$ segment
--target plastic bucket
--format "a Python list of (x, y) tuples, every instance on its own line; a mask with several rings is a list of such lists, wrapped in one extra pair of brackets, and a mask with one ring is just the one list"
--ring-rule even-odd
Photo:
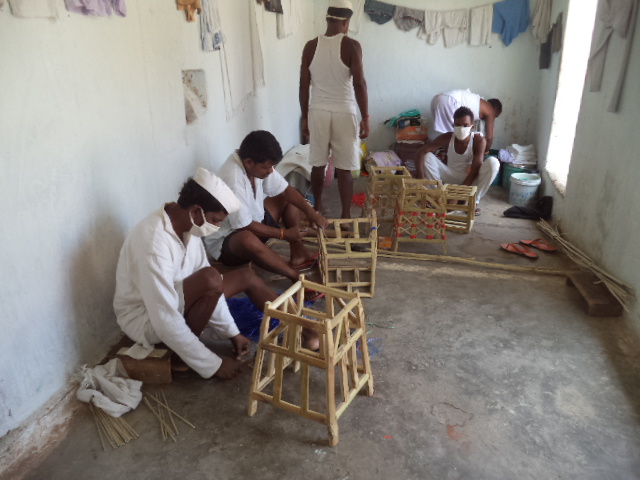
[(537, 190), (541, 182), (541, 178), (539, 174), (515, 173), (510, 176), (509, 203), (515, 206), (526, 206), (534, 200), (536, 195)]
[(508, 163), (501, 163), (502, 167), (502, 187), (509, 191), (510, 189), (510, 183), (511, 175), (515, 173), (525, 173), (524, 168), (518, 167), (512, 164)]

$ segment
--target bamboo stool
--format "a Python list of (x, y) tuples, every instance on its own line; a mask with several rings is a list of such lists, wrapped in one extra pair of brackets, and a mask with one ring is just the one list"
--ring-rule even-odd
[[(367, 343), (364, 311), (359, 293), (349, 293), (307, 281), (303, 277), (274, 301), (266, 303), (254, 369), (248, 409), (249, 417), (257, 412), (257, 402), (262, 401), (284, 410), (318, 422), (328, 426), (329, 446), (336, 446), (339, 440), (338, 419), (361, 389), (366, 385), (366, 396), (373, 396), (373, 381)], [(326, 392), (324, 413), (310, 409), (310, 366), (324, 370)], [(284, 369), (293, 363), (295, 373), (301, 368), (300, 405), (283, 400)], [(326, 293), (324, 311), (304, 307), (304, 292), (306, 288)], [(320, 349), (316, 352), (301, 347), (301, 333), (303, 327), (317, 332), (320, 339)], [(341, 393), (340, 400), (336, 404), (336, 382), (340, 387)], [(277, 319), (280, 325), (270, 329), (271, 318)], [(361, 360), (357, 356), (357, 341), (362, 351)], [(267, 390), (271, 385), (273, 390), (270, 395)]]
[(395, 216), (397, 198), (401, 189), (401, 180), (404, 178), (412, 178), (408, 169), (404, 166), (384, 167), (379, 167), (372, 165), (368, 165), (367, 170), (369, 174), (369, 181), (365, 204), (362, 215), (364, 217), (371, 216), (371, 212), (375, 209), (377, 216), (378, 222), (392, 224)]
[(401, 242), (441, 243), (443, 247), (443, 254), (446, 254), (446, 234), (445, 229), (446, 207), (445, 194), (440, 181), (436, 180), (426, 180), (408, 179), (402, 178), (402, 189), (399, 196), (393, 231), (393, 248), (396, 253)]
[[(445, 184), (444, 189), (447, 202), (446, 207), (447, 211), (446, 224), (448, 230), (458, 232), (469, 233), (471, 230), (475, 221), (475, 213), (477, 193), (477, 186), (472, 186), (449, 184)], [(452, 211), (461, 211), (465, 213), (459, 214), (451, 215)], [(447, 203), (452, 200), (456, 201), (453, 203)], [(460, 200), (463, 204), (457, 204)]]
[[(319, 261), (323, 285), (351, 292), (359, 292), (362, 297), (373, 297), (375, 288), (375, 278), (377, 259), (377, 219), (375, 210), (372, 210), (372, 218), (342, 219), (332, 219), (328, 220), (329, 225), (333, 225), (333, 229), (318, 229), (318, 241), (320, 248), (320, 257)], [(349, 230), (342, 230), (342, 226), (347, 226)]]

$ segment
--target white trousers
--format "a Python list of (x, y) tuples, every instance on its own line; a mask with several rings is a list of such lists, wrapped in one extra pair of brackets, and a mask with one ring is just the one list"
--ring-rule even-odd
[(358, 134), (358, 123), (356, 114), (346, 113), (338, 113), (312, 109), (309, 112), (310, 148), (310, 165), (314, 167), (327, 165), (330, 153), (332, 155), (334, 168), (346, 170), (358, 170), (360, 166), (360, 144)]
[[(441, 161), (432, 153), (427, 153), (422, 160), (426, 179), (435, 180), (439, 180), (444, 184), (461, 184), (467, 175), (467, 165), (463, 168), (453, 169), (446, 165)], [(500, 166), (498, 159), (492, 156), (488, 156), (485, 160), (479, 171), (478, 175), (472, 184), (478, 187), (477, 204), (485, 194), (498, 173)]]

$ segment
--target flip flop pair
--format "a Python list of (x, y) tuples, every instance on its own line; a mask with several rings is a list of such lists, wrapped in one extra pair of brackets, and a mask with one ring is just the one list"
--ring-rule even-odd
[(320, 292), (316, 290), (305, 289), (305, 292), (304, 296), (305, 302), (308, 302), (313, 303), (325, 297), (325, 293), (324, 292)]
[(509, 252), (524, 256), (531, 259), (537, 259), (538, 255), (534, 252), (527, 246), (519, 243), (510, 243), (508, 244), (500, 244), (501, 248)]
[(290, 264), (291, 268), (298, 270), (305, 270), (313, 268), (317, 263), (319, 254), (317, 251), (316, 253), (302, 263), (295, 265)]

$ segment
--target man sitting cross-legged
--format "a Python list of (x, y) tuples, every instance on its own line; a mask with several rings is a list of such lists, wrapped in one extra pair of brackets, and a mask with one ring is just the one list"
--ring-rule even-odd
[[(244, 291), (257, 307), (263, 309), (266, 301), (274, 301), (277, 296), (251, 269), (242, 269), (222, 275), (209, 264), (201, 238), (215, 231), (228, 214), (240, 209), (240, 203), (224, 182), (203, 168), (184, 184), (176, 203), (167, 203), (141, 221), (127, 237), (121, 250), (116, 273), (116, 290), (113, 304), (119, 326), (136, 344), (129, 353), (136, 358), (145, 358), (153, 349), (153, 345), (162, 342), (175, 352), (181, 360), (172, 364), (173, 369), (191, 368), (204, 378), (215, 376), (224, 379), (233, 378), (240, 371), (240, 358), (248, 352), (249, 340), (240, 333), (228, 309), (225, 298)], [(198, 339), (208, 323), (219, 337), (230, 339), (234, 349), (235, 358), (217, 356)]]
[[(276, 138), (268, 131), (254, 131), (245, 137), (238, 150), (231, 155), (217, 172), (239, 199), (242, 206), (238, 211), (231, 213), (221, 224), (220, 230), (204, 240), (208, 253), (215, 259), (228, 266), (236, 266), (252, 262), (265, 270), (280, 274), (293, 282), (297, 281), (301, 270), (313, 266), (317, 257), (308, 251), (303, 244), (304, 230), (300, 228), (301, 212), (307, 216), (311, 224), (322, 228), (326, 227), (327, 220), (312, 208), (298, 191), (289, 185), (273, 167), (282, 159), (282, 150)], [(290, 259), (288, 263), (264, 243), (271, 238), (288, 241), (290, 248)], [(306, 291), (306, 299), (311, 301), (321, 298), (321, 293)]]

